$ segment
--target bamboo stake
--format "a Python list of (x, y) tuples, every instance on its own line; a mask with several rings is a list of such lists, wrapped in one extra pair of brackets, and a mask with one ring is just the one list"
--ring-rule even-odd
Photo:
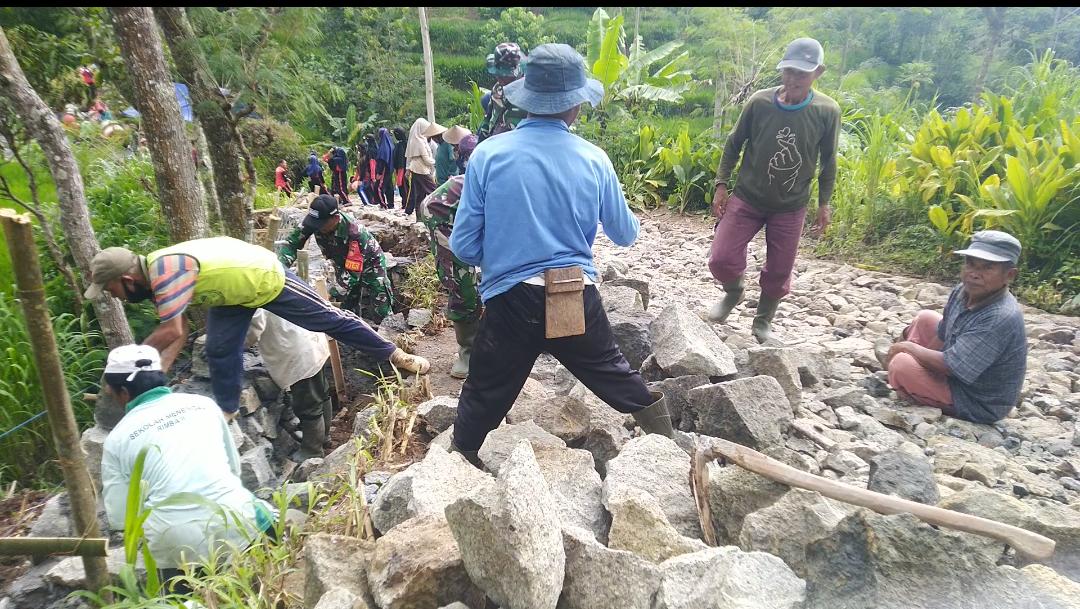
[(301, 249), (298, 253), (297, 258), (297, 275), (306, 282), (309, 282), (310, 252), (305, 249)]
[(277, 213), (277, 208), (275, 208), (273, 213), (268, 218), (267, 231), (264, 238), (263, 246), (271, 251), (275, 251), (275, 244), (281, 222), (281, 218)]
[[(342, 407), (346, 405), (345, 383), (339, 347), (335, 339), (328, 337), (331, 364), (335, 387), (335, 392), (339, 403)], [(316, 292), (325, 299), (329, 300), (329, 296), (325, 278), (320, 277), (315, 283)]]
[[(85, 463), (78, 430), (66, 385), (47, 306), (40, 268), (29, 216), (17, 214), (10, 209), (2, 209), (0, 216), (16, 279), (18, 296), (21, 302), (44, 398), (47, 416), (70, 500), (75, 528), (84, 538), (100, 538), (97, 517), (95, 490)], [(110, 583), (105, 558), (100, 556), (82, 556), (89, 588), (97, 592)]]
[(108, 538), (40, 537), (2, 537), (0, 541), (0, 555), (39, 555), (62, 554), (89, 557), (107, 556), (108, 547)]

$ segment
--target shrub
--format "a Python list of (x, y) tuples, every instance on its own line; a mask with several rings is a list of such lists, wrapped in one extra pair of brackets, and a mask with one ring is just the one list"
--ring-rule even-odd
[[(273, 180), (273, 172), (280, 160), (285, 159), (295, 171), (306, 163), (308, 149), (302, 144), (300, 136), (290, 125), (271, 119), (246, 119), (240, 122), (240, 131), (245, 143), (257, 166), (260, 180)], [(298, 183), (294, 176), (294, 185)]]
[(482, 84), (491, 82), (494, 78), (487, 73), (485, 55), (468, 55), (464, 56), (444, 55), (435, 55), (433, 63), (433, 67), (435, 76), (450, 85), (453, 89), (464, 91), (470, 88), (470, 80)]

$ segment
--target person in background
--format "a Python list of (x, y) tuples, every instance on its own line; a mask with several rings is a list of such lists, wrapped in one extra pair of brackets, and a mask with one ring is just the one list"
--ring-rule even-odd
[(344, 149), (340, 147), (334, 147), (331, 151), (329, 163), (332, 177), (330, 193), (339, 198), (343, 205), (348, 203), (347, 181), (347, 168), (348, 164)]
[(380, 176), (378, 170), (378, 146), (374, 134), (368, 134), (363, 137), (364, 145), (364, 154), (367, 166), (366, 178), (364, 185), (368, 197), (372, 204), (383, 207), (381, 185), (379, 181)]
[(459, 145), (463, 138), (472, 134), (466, 127), (456, 125), (447, 130), (443, 137), (444, 141), (452, 145), (453, 149), (453, 158), (456, 167), (452, 175), (459, 175), (465, 173), (466, 164), (459, 153)]
[(379, 129), (377, 138), (376, 171), (380, 194), (379, 205), (385, 209), (392, 209), (394, 205), (394, 145), (387, 128), (383, 127)]
[(308, 177), (312, 191), (317, 195), (322, 193), (326, 190), (323, 174), (323, 169), (322, 165), (314, 151), (310, 151), (308, 160), (308, 164), (303, 174)]
[(92, 64), (89, 66), (81, 66), (78, 70), (79, 75), (84, 84), (88, 87), (87, 92), (87, 107), (91, 107), (97, 97), (97, 93), (95, 73), (96, 65)]
[(522, 77), (523, 73), (520, 66), (526, 57), (516, 43), (506, 42), (497, 45), (494, 50), (486, 59), (488, 73), (495, 76), (496, 82), (490, 93), (483, 95), (481, 102), (485, 111), (485, 117), (477, 131), (478, 138), (481, 143), (489, 137), (511, 130), (525, 117), (526, 113), (506, 100), (504, 93), (504, 87)]
[(944, 414), (977, 423), (990, 424), (1003, 419), (1018, 402), (1026, 371), (1027, 344), (1023, 313), (1008, 285), (1016, 276), (1021, 243), (1009, 233), (985, 229), (974, 234), (968, 248), (953, 252), (965, 257), (960, 283), (952, 290), (942, 313), (929, 310), (919, 311), (898, 342), (880, 341), (875, 344), (875, 353), (888, 372), (889, 383), (902, 399), (941, 409)]
[[(759, 277), (761, 291), (751, 332), (759, 343), (765, 343), (772, 335), (772, 322), (782, 298), (790, 292), (791, 276), (810, 197), (811, 184), (819, 161), (818, 210), (813, 232), (823, 234), (831, 215), (829, 204), (835, 183), (841, 112), (837, 102), (811, 87), (825, 70), (823, 48), (817, 40), (800, 37), (789, 44), (777, 68), (781, 73), (781, 85), (757, 91), (750, 97), (725, 145), (723, 156), (717, 171), (713, 211), (717, 221), (708, 261), (710, 272), (723, 288), (725, 297), (710, 308), (708, 320), (722, 324), (743, 297), (748, 242), (765, 226), (766, 260)], [(729, 180), (741, 154), (743, 158), (734, 192), (729, 197)]]
[(264, 310), (258, 310), (252, 318), (245, 341), (248, 347), (257, 345), (262, 360), (275, 384), (289, 395), (289, 403), (299, 420), (302, 437), (300, 447), (290, 458), (297, 463), (313, 458), (323, 458), (323, 444), (329, 432), (329, 421), (332, 414), (329, 384), (324, 373), (324, 368), (329, 356), (329, 347), (325, 334), (308, 331)]
[[(126, 410), (124, 416), (106, 438), (103, 447), (101, 467), (103, 501), (110, 528), (123, 531), (127, 517), (127, 496), (133, 480), (135, 465), (141, 451), (147, 450), (141, 476), (147, 492), (145, 506), (151, 510), (143, 524), (147, 545), (165, 579), (179, 575), (185, 563), (206, 561), (217, 550), (230, 545), (240, 551), (261, 535), (273, 534), (274, 512), (268, 504), (256, 498), (241, 482), (240, 458), (226, 420), (217, 404), (208, 397), (171, 391), (167, 385), (159, 352), (149, 345), (123, 345), (110, 351), (104, 372), (105, 390)], [(179, 493), (197, 495), (208, 503), (173, 504), (161, 509), (152, 509)]]
[[(393, 130), (395, 140), (393, 160), (394, 178), (394, 182), (396, 193), (402, 196), (402, 207), (406, 206), (403, 196), (405, 192), (406, 153), (407, 145), (407, 136), (405, 131), (400, 127), (395, 127)], [(394, 209), (394, 199), (389, 199), (389, 208)]]
[(438, 128), (433, 127), (428, 130), (433, 134), (429, 136), (437, 145), (435, 154), (436, 178), (436, 185), (442, 185), (452, 175), (456, 173), (457, 168), (454, 156), (453, 145), (444, 139), (444, 135), (448, 130), (444, 127), (437, 125)]
[(275, 171), (275, 187), (277, 191), (283, 193), (288, 196), (292, 196), (293, 194), (290, 177), (288, 175), (288, 165), (285, 160), (281, 160)]
[[(491, 138), (477, 147), (470, 158), (450, 240), (451, 251), (465, 264), (480, 265), (483, 278), (480, 289), (485, 308), (475, 339), (468, 376), (461, 391), (451, 447), (475, 465), (484, 440), (505, 418), (541, 352), (549, 352), (601, 399), (620, 412), (632, 415), (644, 432), (674, 437), (664, 395), (650, 391), (639, 373), (631, 369), (614, 338), (599, 292), (592, 248), (598, 227), (618, 246), (630, 246), (641, 228), (624, 197), (618, 177), (606, 152), (569, 131), (585, 101), (595, 106), (603, 99), (603, 85), (588, 76), (583, 57), (566, 44), (547, 44), (538, 46), (527, 60), (526, 77), (505, 87), (506, 99), (529, 114), (514, 130)], [(580, 300), (571, 302), (584, 326), (582, 333), (549, 338), (545, 303), (548, 289), (572, 295), (563, 285), (547, 286), (548, 274), (576, 275)]]
[(418, 209), (419, 205), (435, 188), (434, 176), (435, 170), (435, 162), (427, 138), (422, 134), (432, 126), (426, 119), (421, 117), (415, 120), (410, 130), (408, 142), (406, 149), (406, 190), (404, 215), (411, 215)]
[[(471, 354), (482, 310), (480, 298), (477, 288), (479, 283), (475, 268), (457, 258), (450, 249), (449, 244), (464, 182), (464, 175), (453, 175), (422, 202), (422, 211), (420, 215), (430, 234), (430, 248), (436, 264), (437, 275), (448, 296), (446, 316), (454, 325), (456, 339), (459, 346), (457, 359), (451, 368), (450, 377), (461, 379), (468, 377)], [(466, 164), (477, 144), (477, 136), (469, 134), (462, 137), (456, 146), (459, 160)], [(454, 131), (455, 127), (448, 131), (448, 135)]]
[(295, 261), (298, 251), (304, 247), (309, 237), (314, 234), (318, 245), (325, 258), (332, 261), (337, 272), (338, 282), (346, 287), (342, 308), (378, 322), (391, 313), (394, 303), (393, 289), (389, 278), (386, 257), (378, 242), (368, 229), (350, 215), (340, 211), (335, 197), (319, 196), (311, 203), (309, 213), (302, 225), (292, 231), (278, 255), (280, 261), (288, 267)]

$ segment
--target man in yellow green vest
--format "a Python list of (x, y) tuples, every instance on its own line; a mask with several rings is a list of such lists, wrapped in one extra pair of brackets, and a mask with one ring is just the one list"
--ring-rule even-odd
[(307, 330), (324, 333), (378, 360), (389, 360), (398, 368), (417, 373), (425, 373), (430, 365), (425, 359), (408, 354), (380, 336), (357, 315), (334, 307), (320, 296), (303, 280), (283, 267), (272, 251), (229, 237), (215, 237), (184, 242), (140, 256), (123, 247), (111, 247), (101, 251), (91, 262), (92, 284), (86, 291), (86, 297), (93, 300), (105, 292), (128, 302), (153, 301), (161, 323), (143, 342), (161, 351), (163, 369), (168, 369), (186, 342), (187, 327), (182, 314), (188, 305), (208, 305), (206, 352), (215, 400), (227, 416), (234, 417), (239, 407), (244, 339), (255, 310), (263, 308)]

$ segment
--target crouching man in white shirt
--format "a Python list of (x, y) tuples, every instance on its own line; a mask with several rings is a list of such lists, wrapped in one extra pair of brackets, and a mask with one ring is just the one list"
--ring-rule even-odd
[[(111, 392), (125, 408), (125, 415), (104, 441), (102, 464), (103, 497), (110, 526), (116, 530), (124, 527), (127, 495), (133, 471), (138, 454), (149, 446), (141, 478), (146, 482), (145, 505), (152, 510), (143, 527), (149, 549), (164, 577), (176, 575), (185, 563), (203, 561), (225, 544), (241, 550), (265, 533), (273, 534), (274, 513), (268, 504), (258, 499), (241, 484), (239, 455), (221, 409), (210, 397), (173, 392), (167, 387), (158, 350), (146, 345), (122, 345), (108, 355), (103, 390)], [(202, 497), (207, 503), (166, 504), (155, 508), (177, 493), (190, 493)]]

